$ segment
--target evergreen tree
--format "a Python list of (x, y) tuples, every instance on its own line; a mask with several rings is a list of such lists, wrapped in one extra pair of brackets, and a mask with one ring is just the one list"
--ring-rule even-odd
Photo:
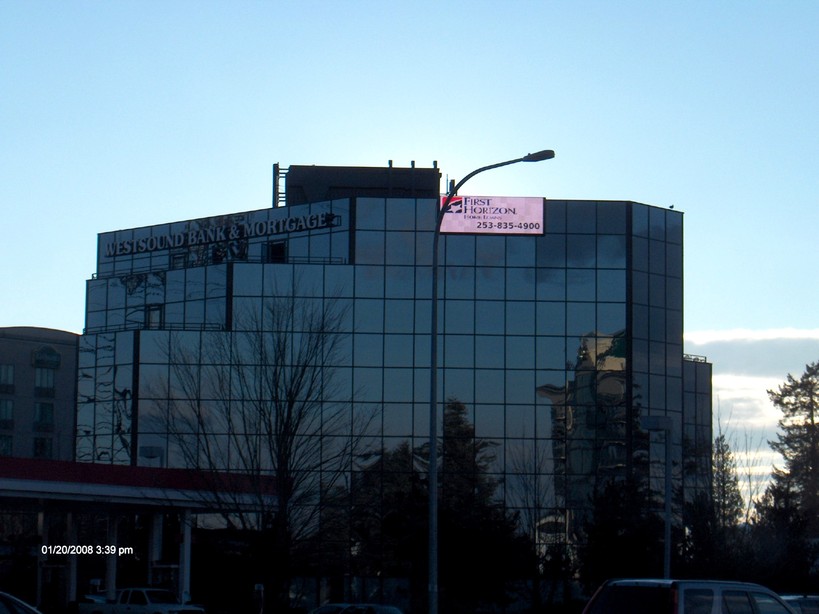
[(714, 441), (714, 447), (712, 457), (713, 487), (713, 506), (716, 528), (723, 531), (735, 527), (742, 516), (744, 508), (743, 498), (740, 493), (736, 462), (731, 449), (723, 432)]
[[(500, 483), (491, 473), (495, 461), (494, 442), (477, 438), (465, 404), (450, 399), (444, 409), (442, 435), (439, 445), (439, 561), (441, 610), (449, 613), (472, 612), (504, 605), (509, 581), (524, 578), (533, 564), (534, 554), (528, 539), (518, 533), (516, 518), (509, 513), (497, 496)], [(405, 441), (390, 450), (383, 450), (355, 472), (351, 484), (349, 518), (325, 518), (324, 527), (338, 538), (345, 534), (338, 530), (346, 524), (350, 529), (351, 566), (348, 572), (354, 575), (409, 578), (412, 586), (412, 611), (424, 611), (426, 606), (428, 559), (428, 492), (427, 488), (428, 444), (413, 448)]]
[(774, 470), (771, 496), (787, 491), (792, 498), (794, 506), (805, 516), (809, 534), (815, 536), (819, 531), (818, 517), (819, 513), (819, 361), (806, 366), (804, 374), (798, 380), (789, 374), (785, 383), (776, 390), (768, 390), (771, 401), (783, 413), (778, 423), (780, 431), (776, 441), (769, 442), (773, 450), (781, 454), (784, 460), (784, 468)]

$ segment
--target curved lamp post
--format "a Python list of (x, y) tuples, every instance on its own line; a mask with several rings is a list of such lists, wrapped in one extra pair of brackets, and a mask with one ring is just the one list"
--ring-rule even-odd
[(431, 337), (430, 364), (429, 451), (428, 473), (429, 505), (429, 580), (428, 584), (429, 598), (428, 614), (438, 614), (438, 467), (437, 458), (438, 420), (437, 381), (438, 359), (437, 355), (438, 317), (438, 271), (439, 265), (438, 250), (441, 226), (445, 214), (449, 209), (452, 200), (462, 186), (470, 179), (481, 172), (521, 162), (537, 162), (554, 158), (555, 154), (553, 150), (542, 150), (522, 157), (478, 168), (467, 175), (450, 189), (442, 206), (438, 209), (433, 238), (432, 257)]

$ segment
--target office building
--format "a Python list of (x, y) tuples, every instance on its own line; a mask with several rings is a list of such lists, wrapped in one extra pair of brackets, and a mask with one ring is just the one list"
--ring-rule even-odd
[(0, 327), (0, 456), (7, 456), (63, 460), (72, 460), (74, 455), (74, 441), (76, 386), (76, 362), (79, 335), (73, 333), (51, 329), (31, 327)]
[[(274, 207), (99, 234), (97, 270), (87, 284), (86, 329), (80, 341), (76, 455), (83, 462), (249, 471), (245, 446), (270, 431), (260, 420), (297, 407), (311, 418), (298, 425), (292, 443), (308, 453), (296, 478), (308, 492), (298, 501), (302, 512), (350, 488), (375, 456), (402, 449), (421, 450), (429, 437), (431, 253), (438, 201), (438, 169), (358, 169), (291, 166), (285, 192), (275, 191)], [(673, 486), (687, 498), (710, 484), (710, 364), (683, 355), (683, 213), (627, 201), (538, 200), (538, 221), (504, 235), (488, 225), (468, 233), (449, 232), (440, 239), (439, 401), (460, 402), (477, 441), (492, 443), (492, 461), (486, 469), (496, 486), (493, 496), (531, 524), (520, 529), (542, 543), (581, 543), (593, 492), (607, 482), (638, 474), (662, 482), (666, 441), (671, 445)], [(301, 361), (309, 361), (310, 385), (288, 396), (280, 378), (291, 384)], [(671, 437), (641, 428), (645, 416), (668, 417)], [(345, 540), (350, 566), (362, 544), (354, 535), (336, 533), (334, 539)], [(274, 472), (275, 459), (259, 457), (258, 468)], [(488, 197), (475, 215), (494, 215)], [(318, 514), (304, 513), (319, 536)]]

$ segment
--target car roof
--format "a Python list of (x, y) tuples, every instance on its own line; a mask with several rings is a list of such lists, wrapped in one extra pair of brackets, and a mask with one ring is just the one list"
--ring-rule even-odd
[(751, 587), (767, 591), (771, 590), (763, 586), (755, 583), (727, 580), (703, 579), (671, 579), (649, 578), (618, 578), (609, 580), (604, 584), (609, 585), (638, 586), (665, 586), (669, 587), (674, 586), (691, 586), (695, 585), (702, 586), (746, 587), (745, 588)]

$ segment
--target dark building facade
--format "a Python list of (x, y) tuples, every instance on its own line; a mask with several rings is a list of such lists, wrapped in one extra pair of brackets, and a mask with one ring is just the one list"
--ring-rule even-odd
[(9, 327), (0, 329), (0, 456), (8, 456), (63, 460), (72, 460), (74, 455), (74, 441), (78, 334), (64, 331), (33, 327)]
[[(316, 396), (299, 400), (315, 421), (300, 427), (292, 443), (311, 454), (298, 477), (307, 493), (300, 501), (306, 538), (343, 540), (348, 576), (362, 544), (350, 531), (326, 536), (320, 526), (325, 514), (304, 511), (326, 505), (330, 491), (337, 508), (354, 499), (352, 484), (373, 467), (372, 458), (402, 449), (422, 450), (429, 436), (431, 250), (438, 202), (429, 179), (436, 169), (416, 169), (409, 197), (398, 197), (378, 179), (366, 191), (352, 179), (341, 192), (323, 184), (343, 184), (336, 169), (311, 188), (311, 170), (298, 175), (302, 184), (285, 206), (99, 234), (97, 272), (87, 283), (86, 329), (80, 341), (76, 454), (79, 461), (152, 466), (212, 468), (248, 473), (249, 466), (236, 432), (264, 432), (266, 427), (249, 419), (243, 409), (267, 398), (266, 414), (281, 412), (281, 394), (267, 387), (273, 365), (287, 366), (291, 377), (315, 328), (309, 315), (334, 315), (322, 334)], [(592, 495), (607, 482), (638, 474), (656, 483), (664, 474), (664, 438), (640, 428), (643, 416), (669, 417), (673, 485), (687, 500), (710, 487), (710, 364), (683, 355), (683, 213), (633, 202), (544, 200), (542, 235), (445, 234), (441, 241), (438, 399), (462, 404), (475, 441), (492, 445), (492, 458), (485, 468), (496, 487), (492, 497), (521, 518), (520, 530), (544, 547), (552, 543), (582, 544)], [(275, 461), (261, 460), (259, 470), (275, 472)], [(320, 193), (332, 199), (312, 201), (309, 194)], [(408, 478), (418, 466), (403, 465)]]

